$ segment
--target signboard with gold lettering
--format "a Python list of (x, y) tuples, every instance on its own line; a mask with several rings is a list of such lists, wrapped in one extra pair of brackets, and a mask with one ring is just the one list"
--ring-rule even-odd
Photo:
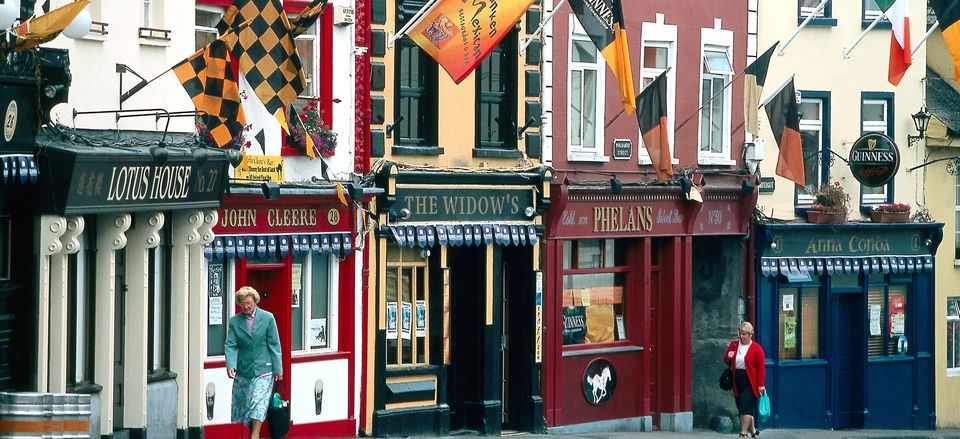
[(215, 233), (227, 235), (246, 234), (263, 234), (341, 232), (348, 232), (350, 223), (340, 218), (346, 218), (349, 212), (345, 206), (335, 205), (277, 205), (269, 207), (251, 203), (226, 203), (218, 212), (219, 216), (218, 223), (213, 229)]
[(558, 226), (558, 236), (569, 238), (624, 237), (639, 236), (671, 236), (692, 233), (700, 235), (736, 235), (745, 233), (746, 221), (737, 201), (719, 201), (709, 200), (696, 204), (679, 200), (663, 200), (649, 199), (637, 196), (617, 196), (608, 200), (601, 197), (573, 195), (560, 216)]
[(212, 154), (204, 161), (197, 161), (188, 148), (161, 147), (165, 152), (154, 157), (147, 148), (120, 148), (88, 147), (73, 145), (44, 145), (43, 154), (39, 154), (41, 206), (42, 212), (68, 215), (122, 211), (139, 211), (215, 207), (220, 205), (227, 179), (228, 163), (224, 154)]
[(397, 221), (412, 222), (523, 221), (531, 221), (535, 209), (534, 198), (535, 189), (530, 186), (502, 186), (468, 185), (449, 187), (440, 187), (431, 185), (397, 184), (395, 202), (391, 208), (394, 213), (406, 209), (403, 215), (397, 216)]
[(282, 156), (273, 156), (246, 154), (243, 160), (234, 170), (234, 178), (264, 181), (270, 181), (278, 183), (285, 183), (285, 176), (283, 168), (284, 160)]
[(859, 228), (850, 231), (838, 230), (821, 230), (789, 233), (777, 231), (772, 234), (770, 249), (765, 252), (765, 256), (776, 257), (811, 257), (834, 256), (870, 256), (893, 255), (905, 256), (929, 254), (930, 250), (927, 241), (932, 237), (933, 229), (893, 230), (886, 228), (874, 230)]

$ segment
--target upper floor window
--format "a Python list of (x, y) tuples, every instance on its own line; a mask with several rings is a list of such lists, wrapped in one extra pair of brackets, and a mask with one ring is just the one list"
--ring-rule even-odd
[(223, 10), (216, 7), (204, 5), (197, 5), (195, 11), (195, 47), (198, 51), (218, 38), (218, 31), (215, 26), (220, 22), (223, 14)]
[[(864, 93), (861, 100), (861, 134), (872, 133), (881, 133), (893, 138), (893, 93)], [(871, 205), (880, 204), (890, 201), (889, 196), (892, 192), (892, 182), (880, 187), (870, 187), (861, 185), (861, 205)]]
[[(641, 75), (641, 91), (666, 70), (667, 94), (667, 127), (669, 143), (672, 157), (675, 145), (674, 138), (676, 89), (676, 68), (677, 26), (664, 24), (664, 14), (656, 14), (656, 22), (642, 22)], [(651, 164), (648, 152), (644, 146), (642, 136), (640, 136), (638, 151), (639, 163), (647, 165)]]
[[(815, 25), (835, 26), (837, 24), (837, 20), (832, 17), (832, 2), (828, 2), (822, 10), (811, 20), (810, 24)], [(812, 14), (823, 0), (798, 0), (798, 22), (801, 22)]]
[(813, 195), (817, 190), (822, 181), (821, 177), (822, 173), (821, 164), (825, 162), (829, 163), (829, 157), (823, 158), (822, 155), (830, 153), (824, 149), (830, 147), (825, 140), (825, 132), (826, 125), (825, 116), (828, 100), (820, 98), (803, 98), (799, 106), (800, 115), (800, 130), (804, 162), (805, 180), (805, 186), (798, 191), (797, 203), (801, 205), (807, 205), (812, 204), (814, 199)]
[[(883, 10), (877, 4), (876, 0), (862, 0), (863, 21), (867, 22), (871, 22), (883, 14)], [(885, 17), (882, 21), (887, 21)]]
[(395, 100), (397, 125), (396, 132), (396, 144), (406, 146), (438, 146), (438, 98), (437, 65), (427, 53), (422, 50), (410, 38), (403, 38), (396, 43), (397, 60), (396, 87), (398, 96)]
[(516, 129), (517, 97), (517, 51), (512, 49), (516, 47), (516, 31), (511, 31), (477, 68), (476, 103), (476, 148), (516, 149), (517, 141)]
[(568, 77), (569, 81), (568, 94), (568, 160), (604, 161), (608, 160), (604, 153), (604, 136), (602, 127), (604, 102), (605, 63), (591, 40), (576, 18), (571, 13), (570, 24), (572, 29), (569, 46)]
[(156, 29), (160, 29), (164, 28), (163, 17), (163, 0), (142, 0), (142, 27)]
[(300, 58), (306, 82), (306, 86), (301, 95), (303, 97), (315, 97), (319, 96), (318, 77), (318, 62), (317, 64), (318, 55), (319, 39), (316, 22), (306, 30), (306, 31), (295, 38), (295, 42), (298, 54)]
[(700, 164), (730, 165), (736, 163), (730, 159), (731, 137), (732, 87), (727, 87), (733, 76), (732, 58), (733, 52), (733, 31), (722, 30), (720, 20), (716, 20), (714, 28), (702, 29), (701, 38), (701, 67), (699, 151), (698, 158)]

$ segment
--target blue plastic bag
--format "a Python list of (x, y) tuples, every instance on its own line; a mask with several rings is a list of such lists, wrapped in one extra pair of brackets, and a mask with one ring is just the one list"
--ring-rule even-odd
[(769, 397), (765, 390), (760, 396), (758, 403), (758, 416), (760, 422), (765, 422), (769, 418), (771, 410)]

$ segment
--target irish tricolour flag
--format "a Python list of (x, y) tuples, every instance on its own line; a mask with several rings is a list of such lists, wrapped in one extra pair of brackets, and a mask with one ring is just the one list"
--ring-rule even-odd
[(898, 85), (904, 74), (912, 61), (910, 42), (909, 0), (875, 0), (877, 4), (884, 12), (891, 24), (892, 29), (888, 75), (889, 82), (894, 85)]

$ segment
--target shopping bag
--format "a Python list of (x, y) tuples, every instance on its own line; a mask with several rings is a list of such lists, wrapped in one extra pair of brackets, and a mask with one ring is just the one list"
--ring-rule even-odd
[(765, 390), (760, 396), (758, 403), (758, 415), (760, 422), (765, 422), (769, 418), (771, 411), (770, 402), (768, 394)]
[(290, 409), (288, 400), (283, 400), (279, 392), (274, 391), (271, 400), (267, 410), (267, 424), (271, 439), (281, 439), (286, 436), (290, 429)]
[(733, 386), (733, 380), (732, 373), (729, 367), (726, 367), (723, 371), (719, 379), (719, 387), (723, 390), (731, 390)]

